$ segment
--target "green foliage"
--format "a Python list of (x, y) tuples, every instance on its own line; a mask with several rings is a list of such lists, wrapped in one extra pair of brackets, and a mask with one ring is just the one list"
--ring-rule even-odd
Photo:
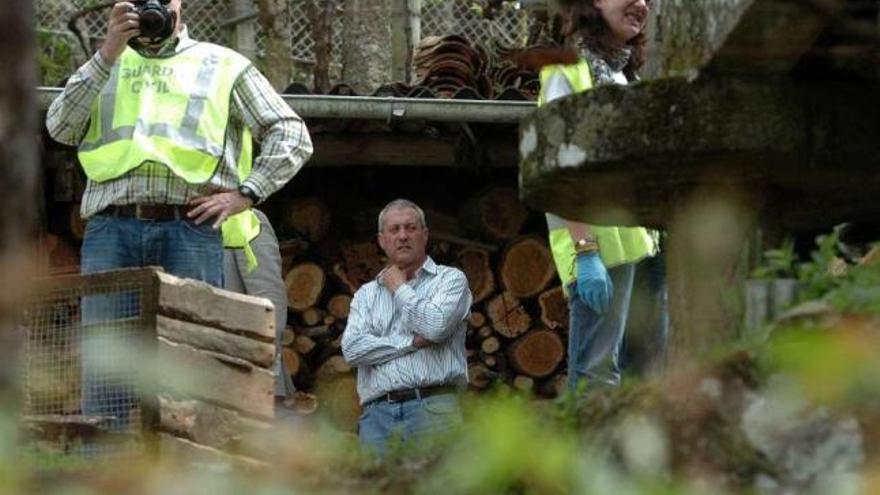
[(70, 75), (73, 58), (73, 53), (71, 43), (71, 38), (60, 36), (54, 33), (39, 31), (37, 35), (39, 81), (41, 85), (56, 86), (65, 78)]
[(797, 298), (799, 302), (821, 299), (828, 301), (839, 311), (844, 312), (880, 314), (880, 266), (847, 265), (839, 255), (839, 246), (842, 229), (839, 225), (828, 234), (820, 235), (816, 237), (816, 249), (812, 252), (808, 261), (798, 262), (792, 239), (787, 239), (780, 248), (766, 251), (763, 257), (763, 263), (752, 272), (753, 278), (797, 278), (799, 285)]
[(880, 314), (880, 264), (870, 266), (853, 266), (848, 269), (846, 275), (836, 278), (836, 286), (827, 293), (825, 297), (838, 311), (851, 313), (874, 314)]
[(832, 273), (831, 268), (838, 254), (837, 246), (840, 238), (841, 228), (837, 226), (830, 234), (817, 236), (816, 241), (817, 249), (811, 253), (811, 260), (797, 265), (797, 277), (801, 285), (799, 299), (804, 300), (810, 300), (820, 298), (836, 287), (841, 283), (841, 278)]
[(763, 255), (763, 263), (752, 271), (752, 277), (761, 279), (784, 278), (796, 278), (796, 273), (797, 255), (794, 249), (794, 242), (792, 238), (786, 238), (780, 248), (767, 250)]

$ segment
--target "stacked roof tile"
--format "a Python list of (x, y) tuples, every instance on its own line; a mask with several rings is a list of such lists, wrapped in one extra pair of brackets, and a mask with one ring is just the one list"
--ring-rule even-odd
[[(427, 98), (447, 98), (477, 100), (483, 99), (510, 100), (536, 100), (539, 87), (538, 75), (535, 71), (521, 66), (515, 61), (518, 50), (496, 47), (492, 56), (481, 46), (472, 44), (464, 37), (457, 35), (424, 37), (416, 49), (413, 57), (414, 83), (395, 82), (381, 86), (370, 95), (359, 95), (349, 84), (343, 83), (335, 85), (328, 91), (328, 95)], [(286, 94), (312, 94), (309, 88), (297, 82), (286, 89)]]

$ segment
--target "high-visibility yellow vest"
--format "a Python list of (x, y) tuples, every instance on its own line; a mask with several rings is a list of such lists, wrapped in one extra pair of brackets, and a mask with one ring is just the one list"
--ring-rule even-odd
[[(261, 222), (251, 208), (228, 218), (221, 226), (224, 247), (232, 249), (243, 249), (247, 262), (247, 272), (253, 271), (257, 266), (258, 262), (250, 243), (261, 232)], [(250, 173), (252, 166), (253, 155), (252, 134), (246, 126), (242, 136), (242, 148), (237, 167), (240, 182), (244, 180)]]
[[(597, 239), (603, 264), (608, 268), (634, 262), (656, 254), (657, 243), (652, 232), (642, 227), (591, 226), (591, 231)], [(576, 252), (574, 243), (564, 219), (551, 213), (547, 213), (549, 240), (558, 274), (565, 289), (576, 277)], [(575, 65), (554, 65), (546, 66), (540, 71), (541, 90), (538, 100), (539, 107), (546, 103), (545, 89), (550, 78), (557, 74), (563, 75), (575, 92), (582, 92), (593, 88), (591, 72), (587, 61), (582, 59)]]
[[(115, 179), (148, 162), (158, 163), (168, 167), (174, 174), (191, 184), (206, 183), (215, 173), (223, 157), (234, 84), (251, 63), (248, 59), (229, 49), (208, 43), (197, 43), (167, 58), (145, 58), (128, 47), (112, 67), (109, 80), (93, 103), (89, 128), (79, 148), (78, 156), (88, 179), (99, 182)], [(249, 270), (256, 267), (256, 259), (249, 244), (260, 232), (259, 218), (250, 209), (227, 219), (221, 227), (224, 247), (245, 249)], [(243, 128), (242, 148), (237, 165), (240, 180), (244, 180), (250, 173), (253, 156), (250, 130)]]
[(164, 164), (176, 175), (191, 184), (206, 183), (214, 174), (223, 157), (226, 131), (229, 120), (232, 89), (239, 76), (251, 64), (247, 59), (231, 50), (208, 43), (197, 43), (170, 57), (164, 58), (146, 58), (130, 48), (126, 49), (112, 69), (109, 80), (93, 103), (89, 128), (79, 147), (79, 159), (87, 176), (93, 181), (101, 182), (117, 178), (147, 162)]

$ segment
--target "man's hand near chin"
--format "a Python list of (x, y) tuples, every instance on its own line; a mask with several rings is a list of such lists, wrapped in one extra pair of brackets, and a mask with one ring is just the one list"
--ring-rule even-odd
[(406, 275), (404, 271), (394, 264), (388, 266), (381, 272), (380, 277), (385, 287), (393, 293), (402, 285), (406, 282)]

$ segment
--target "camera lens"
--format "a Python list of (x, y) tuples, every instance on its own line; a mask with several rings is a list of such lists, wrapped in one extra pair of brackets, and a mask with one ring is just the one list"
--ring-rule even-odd
[(149, 37), (152, 38), (162, 36), (165, 27), (166, 17), (159, 11), (150, 9), (142, 12), (139, 18), (141, 36)]

